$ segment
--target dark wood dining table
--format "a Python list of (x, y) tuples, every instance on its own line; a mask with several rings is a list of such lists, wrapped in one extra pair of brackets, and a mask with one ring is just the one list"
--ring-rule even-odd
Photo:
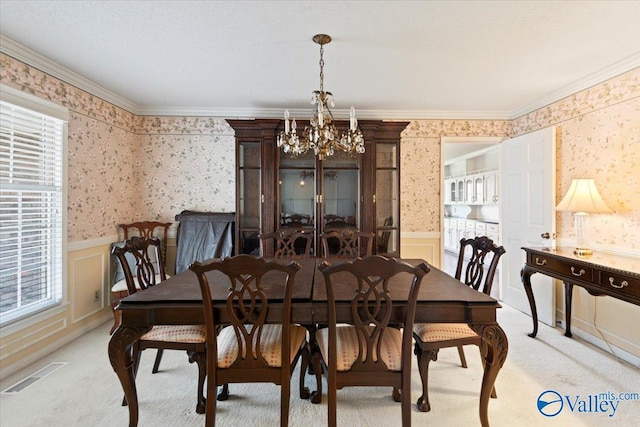
[[(121, 324), (111, 337), (108, 348), (110, 362), (122, 385), (129, 409), (129, 426), (136, 426), (138, 422), (138, 404), (131, 351), (132, 345), (154, 325), (204, 324), (201, 293), (196, 275), (187, 269), (150, 289), (123, 298), (117, 308), (121, 313)], [(448, 323), (453, 322), (466, 323), (483, 338), (481, 349), (485, 366), (480, 394), (479, 415), (482, 426), (489, 426), (488, 413), (488, 402), (496, 378), (506, 359), (508, 348), (507, 336), (497, 322), (496, 313), (500, 305), (495, 299), (468, 287), (446, 273), (430, 265), (431, 270), (423, 279), (419, 294), (415, 319), (416, 323)], [(326, 292), (322, 275), (316, 267), (322, 259), (300, 259), (301, 268), (295, 278), (292, 308), (292, 321), (303, 325), (326, 324), (328, 320)], [(209, 280), (215, 305), (224, 306), (227, 294), (227, 286), (215, 286), (216, 283), (225, 283), (219, 272), (210, 272)], [(265, 288), (270, 300), (270, 315), (278, 319), (277, 302), (282, 299), (283, 286), (266, 282)], [(407, 294), (401, 287), (409, 285), (409, 276), (404, 280), (400, 276), (397, 285), (397, 298), (400, 302)], [(346, 306), (352, 295), (350, 291), (337, 296), (337, 300), (343, 299)], [(404, 260), (415, 265), (423, 260)]]

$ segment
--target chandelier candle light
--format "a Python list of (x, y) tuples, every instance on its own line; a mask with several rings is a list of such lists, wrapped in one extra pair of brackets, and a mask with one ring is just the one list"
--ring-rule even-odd
[(284, 152), (299, 155), (304, 153), (311, 149), (320, 160), (332, 155), (338, 150), (350, 153), (356, 153), (360, 154), (365, 152), (363, 134), (358, 128), (353, 105), (350, 111), (350, 123), (349, 130), (340, 135), (333, 122), (333, 116), (329, 107), (334, 107), (333, 93), (324, 91), (323, 81), (324, 77), (323, 70), (324, 63), (323, 56), (324, 50), (323, 46), (331, 41), (331, 37), (325, 34), (318, 34), (313, 37), (313, 41), (320, 45), (320, 89), (313, 92), (311, 103), (314, 107), (310, 121), (310, 126), (306, 126), (301, 136), (297, 136), (297, 126), (295, 118), (289, 123), (289, 110), (284, 111), (284, 131), (279, 134), (277, 140), (277, 146), (282, 148)]
[(593, 250), (589, 248), (588, 233), (588, 217), (589, 213), (610, 213), (611, 211), (600, 195), (593, 179), (573, 179), (569, 189), (564, 197), (556, 207), (556, 210), (574, 212), (574, 222), (576, 237), (576, 247), (573, 254), (584, 256), (588, 256), (593, 254)]

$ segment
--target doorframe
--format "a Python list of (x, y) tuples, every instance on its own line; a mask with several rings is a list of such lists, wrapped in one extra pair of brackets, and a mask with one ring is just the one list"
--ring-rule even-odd
[[(440, 184), (440, 226), (439, 230), (440, 238), (440, 254), (441, 264), (440, 268), (444, 269), (445, 256), (444, 241), (444, 204), (445, 191), (447, 191), (444, 185), (445, 155), (445, 143), (467, 143), (471, 144), (475, 143), (490, 144), (497, 145), (509, 138), (505, 136), (503, 137), (498, 136), (494, 137), (485, 136), (481, 137), (456, 136), (452, 137), (443, 137), (440, 138), (440, 174), (439, 178)], [(501, 210), (501, 199), (499, 199), (498, 205), (498, 209)], [(500, 239), (502, 242), (502, 231), (500, 228)]]

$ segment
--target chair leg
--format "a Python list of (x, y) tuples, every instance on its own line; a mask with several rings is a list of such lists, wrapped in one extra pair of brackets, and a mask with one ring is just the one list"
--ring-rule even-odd
[(157, 373), (159, 369), (160, 364), (162, 357), (164, 349), (158, 349), (154, 364), (152, 371), (153, 374)]
[(217, 380), (216, 376), (215, 369), (211, 369), (211, 371), (209, 371), (210, 368), (214, 368), (214, 364), (207, 364), (207, 391), (205, 413), (205, 426), (210, 427), (215, 426), (216, 404), (217, 399), (215, 397), (217, 390)]
[(402, 390), (401, 395), (407, 396), (407, 398), (401, 400), (401, 412), (402, 426), (405, 427), (411, 426), (411, 407), (410, 396), (411, 392), (410, 387), (410, 383), (408, 382), (402, 385)]
[(394, 386), (392, 393), (392, 397), (395, 402), (401, 402), (401, 391), (399, 388), (395, 388)]
[(416, 342), (414, 352), (417, 357), (418, 366), (422, 384), (422, 394), (417, 401), (418, 409), (422, 412), (430, 412), (430, 405), (428, 395), (428, 366), (430, 361), (436, 361), (437, 359), (438, 349), (433, 349), (423, 350), (419, 342)]
[(337, 381), (336, 374), (335, 370), (328, 369), (328, 385), (327, 389), (328, 411), (328, 427), (337, 427)]
[(189, 360), (190, 363), (196, 363), (198, 367), (198, 383), (197, 398), (196, 413), (201, 414), (205, 413), (206, 405), (206, 400), (204, 396), (204, 384), (206, 376), (206, 356), (205, 352), (188, 352)]
[(307, 370), (310, 365), (310, 355), (308, 345), (302, 350), (301, 359), (300, 373), (299, 386), (299, 393), (301, 399), (309, 399), (311, 394), (310, 393), (309, 388), (304, 386), (305, 378)]
[(461, 364), (463, 368), (467, 368), (467, 364), (463, 348), (463, 346), (457, 346), (458, 353), (460, 358)]
[(216, 398), (219, 401), (224, 401), (228, 399), (229, 395), (229, 386), (227, 382), (225, 385), (224, 383), (221, 390), (219, 393)]
[(290, 396), (290, 376), (289, 381), (285, 381), (281, 384), (280, 388), (281, 398), (281, 402), (280, 427), (288, 427), (289, 414)]
[(316, 350), (311, 357), (311, 363), (312, 363), (316, 378), (316, 390), (311, 393), (311, 403), (316, 404), (321, 403), (322, 399), (322, 371), (323, 373), (320, 351)]

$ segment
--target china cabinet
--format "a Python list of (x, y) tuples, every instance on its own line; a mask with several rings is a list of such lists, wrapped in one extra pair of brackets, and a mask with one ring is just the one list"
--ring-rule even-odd
[[(276, 146), (276, 137), (283, 127), (283, 121), (276, 119), (256, 119), (252, 120), (226, 120), (235, 131), (237, 160), (236, 195), (236, 253), (258, 253), (258, 234), (266, 234), (282, 228), (299, 228), (314, 233), (313, 251), (315, 256), (323, 256), (318, 252), (321, 247), (319, 235), (330, 228), (345, 227), (376, 233), (375, 252), (399, 257), (399, 244), (400, 134), (408, 122), (358, 121), (365, 139), (365, 154), (354, 155), (339, 152), (320, 161), (311, 151), (297, 156), (284, 153)], [(345, 130), (350, 123), (336, 121), (337, 130)], [(303, 218), (303, 223), (291, 222), (291, 218)]]

